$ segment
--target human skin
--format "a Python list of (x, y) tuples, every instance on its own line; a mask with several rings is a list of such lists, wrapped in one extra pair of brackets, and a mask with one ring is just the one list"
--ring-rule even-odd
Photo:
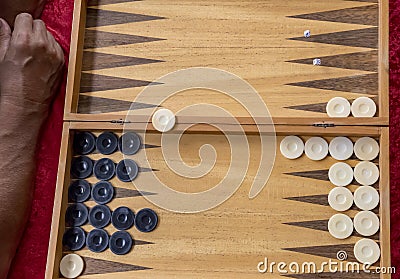
[(0, 278), (6, 278), (10, 265), (20, 241), (30, 212), (33, 190), (33, 184), (35, 172), (35, 154), (41, 128), (48, 115), (49, 110), (60, 76), (64, 60), (63, 51), (41, 20), (34, 20), (30, 14), (22, 13), (16, 17), (13, 31), (5, 20), (0, 19), (0, 150), (1, 157), (0, 167)]
[(14, 21), (17, 15), (21, 13), (28, 13), (32, 15), (34, 19), (38, 18), (41, 14), (46, 1), (47, 0), (0, 0), (0, 17), (6, 20), (11, 27), (13, 27)]

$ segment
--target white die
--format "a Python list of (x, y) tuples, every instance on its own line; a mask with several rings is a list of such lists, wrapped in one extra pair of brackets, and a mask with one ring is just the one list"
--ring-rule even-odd
[(319, 58), (313, 60), (313, 65), (316, 66), (320, 66), (321, 64), (321, 59), (317, 59)]
[(305, 38), (309, 38), (311, 35), (311, 34), (310, 30), (305, 30), (304, 32), (304, 36)]

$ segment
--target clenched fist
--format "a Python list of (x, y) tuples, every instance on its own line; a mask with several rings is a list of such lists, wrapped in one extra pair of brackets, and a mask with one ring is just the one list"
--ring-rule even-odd
[(61, 71), (64, 61), (64, 57), (62, 49), (51, 34), (47, 29), (43, 21), (39, 20), (34, 20), (30, 14), (23, 13), (16, 17), (13, 33), (5, 20), (1, 19), (0, 34), (0, 91), (1, 101), (9, 102), (15, 105), (22, 106), (49, 105), (53, 97), (55, 87), (58, 83)]

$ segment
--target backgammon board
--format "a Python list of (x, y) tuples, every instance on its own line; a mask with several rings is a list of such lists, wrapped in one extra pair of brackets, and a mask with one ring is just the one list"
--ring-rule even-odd
[[(374, 138), (379, 144), (379, 156), (372, 161), (379, 169), (379, 181), (372, 185), (380, 194), (380, 204), (373, 211), (380, 219), (380, 231), (368, 237), (380, 245), (380, 259), (370, 268), (390, 267), (390, 251), (388, 95), (388, 2), (384, 0), (335, 0), (329, 1), (271, 0), (247, 1), (225, 0), (212, 1), (168, 0), (76, 0), (75, 4), (63, 136), (46, 274), (46, 278), (64, 278), (60, 272), (60, 261), (67, 254), (77, 254), (85, 261), (81, 278), (391, 278), (391, 274), (330, 272), (325, 266), (318, 274), (311, 272), (259, 272), (260, 264), (267, 259), (276, 262), (313, 262), (318, 266), (329, 260), (338, 261), (338, 252), (347, 254), (341, 263), (357, 262), (353, 249), (356, 243), (366, 237), (354, 232), (349, 238), (338, 240), (328, 232), (328, 221), (336, 212), (328, 202), (328, 195), (334, 187), (328, 175), (330, 167), (339, 161), (329, 156), (319, 161), (310, 160), (306, 155), (294, 160), (285, 159), (278, 146), (287, 135), (299, 136), (304, 142), (313, 137), (322, 137), (328, 142), (339, 136), (348, 137), (353, 143), (364, 137)], [(158, 214), (158, 225), (154, 231), (145, 234), (133, 226), (127, 230), (134, 240), (133, 248), (125, 256), (117, 255), (108, 249), (98, 254), (85, 247), (71, 251), (62, 240), (67, 229), (66, 212), (71, 203), (68, 187), (77, 179), (71, 173), (74, 162), (80, 155), (74, 150), (75, 138), (83, 132), (89, 132), (97, 138), (104, 132), (113, 132), (119, 139), (127, 131), (134, 131), (141, 139), (138, 153), (124, 156), (119, 150), (105, 156), (96, 150), (83, 154), (94, 163), (106, 157), (116, 164), (124, 159), (132, 159), (138, 164), (138, 176), (131, 182), (123, 182), (115, 176), (109, 179), (115, 193), (108, 206), (112, 212), (122, 205), (128, 207), (136, 214), (140, 209), (150, 208)], [(163, 199), (162, 193), (151, 187), (155, 177), (174, 191), (193, 194), (208, 191), (228, 176), (230, 183), (240, 182), (232, 195), (209, 209), (196, 212), (179, 212), (160, 206), (158, 198)], [(333, 97), (342, 97), (351, 102), (360, 97), (369, 97), (376, 103), (377, 111), (373, 117), (352, 117), (332, 118), (327, 115), (326, 106)], [(265, 134), (274, 137), (274, 156), (268, 158), (273, 164), (269, 178), (255, 195), (249, 195), (260, 174), (260, 163), (262, 156), (262, 139)], [(244, 131), (249, 152), (248, 167), (243, 174), (232, 166), (233, 150), (228, 139), (240, 130)], [(184, 177), (172, 167), (179, 161), (192, 168), (202, 163), (202, 148), (211, 144), (216, 156), (207, 173), (193, 178)], [(190, 80), (205, 79), (216, 88), (195, 86), (184, 90), (188, 79), (170, 79), (168, 75), (184, 69), (205, 69), (222, 70), (230, 76), (213, 72), (208, 76), (189, 76)], [(159, 108), (167, 108), (176, 114), (176, 125), (170, 133), (159, 133), (150, 118)], [(234, 98), (217, 90), (220, 84), (234, 84), (233, 76), (238, 77), (257, 93), (258, 98), (253, 98), (238, 89)], [(165, 152), (167, 148), (163, 135), (182, 133), (179, 139), (179, 154)], [(360, 210), (354, 205), (343, 213), (353, 219)], [(361, 161), (354, 155), (343, 161), (353, 168)], [(111, 223), (103, 228), (109, 236), (118, 231)], [(347, 187), (352, 193), (362, 185), (353, 180)], [(82, 202), (89, 210), (97, 204), (90, 198)], [(90, 174), (85, 180), (93, 186), (100, 180)], [(227, 111), (234, 121), (216, 112), (215, 107)], [(87, 233), (93, 230), (93, 226), (87, 222), (80, 226)], [(210, 104), (210, 111), (194, 107), (204, 103)], [(268, 108), (265, 113), (255, 109), (263, 102)], [(165, 98), (166, 91), (178, 91)]]

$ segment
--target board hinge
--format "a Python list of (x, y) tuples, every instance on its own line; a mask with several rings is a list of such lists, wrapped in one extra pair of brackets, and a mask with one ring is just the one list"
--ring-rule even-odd
[(132, 123), (130, 121), (126, 121), (122, 119), (118, 119), (120, 120), (112, 120), (111, 123), (113, 124), (117, 124), (122, 125), (128, 123)]
[(333, 123), (314, 123), (313, 126), (316, 127), (324, 128), (335, 127), (335, 124)]

